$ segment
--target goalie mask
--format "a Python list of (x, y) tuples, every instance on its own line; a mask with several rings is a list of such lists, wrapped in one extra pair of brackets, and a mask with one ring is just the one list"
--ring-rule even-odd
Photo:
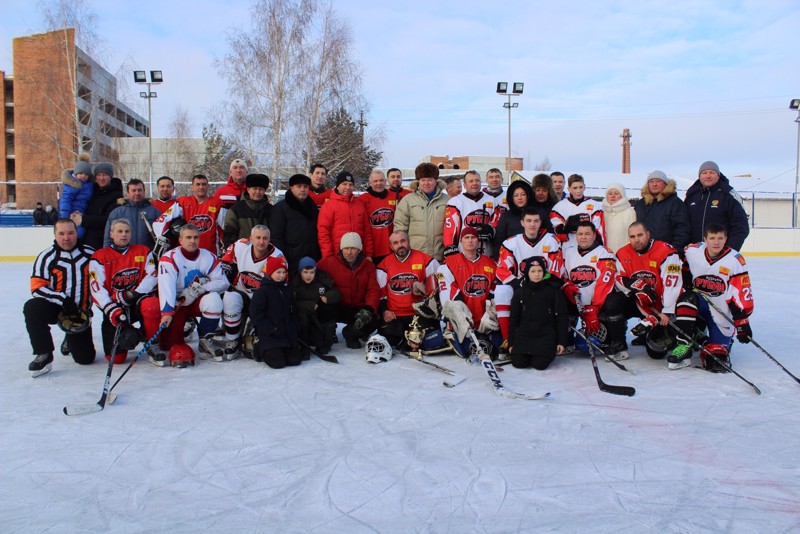
[(74, 316), (66, 316), (63, 311), (58, 314), (57, 324), (61, 330), (68, 334), (75, 334), (83, 332), (87, 330), (91, 323), (91, 314), (84, 310), (80, 309), (78, 315)]
[(392, 356), (392, 349), (389, 343), (385, 337), (381, 335), (375, 334), (368, 339), (365, 346), (366, 356), (366, 361), (369, 363), (379, 363), (391, 360)]

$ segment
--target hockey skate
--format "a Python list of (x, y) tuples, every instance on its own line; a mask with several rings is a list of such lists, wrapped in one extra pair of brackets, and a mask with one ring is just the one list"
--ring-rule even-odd
[[(227, 339), (224, 335), (222, 336), (214, 337), (215, 353), (214, 357), (211, 359), (214, 361), (229, 361), (238, 359), (240, 355), (239, 348), (240, 339), (232, 339), (234, 340)], [(220, 354), (220, 350), (223, 352)]]
[(60, 347), (60, 351), (63, 356), (68, 356), (70, 355), (70, 351), (69, 347), (68, 338), (65, 336), (62, 342)]
[(657, 318), (651, 315), (649, 315), (637, 323), (630, 331), (633, 336), (640, 337), (645, 336), (658, 322)]
[(611, 361), (612, 359), (615, 361), (620, 361), (625, 360), (629, 358), (629, 354), (627, 351), (627, 344), (623, 341), (616, 341), (610, 343), (606, 352), (606, 360)]
[(159, 367), (166, 367), (168, 358), (166, 353), (155, 343), (149, 346), (146, 351), (148, 355), (149, 362), (153, 365)]
[(222, 362), (223, 349), (215, 346), (213, 334), (207, 334), (198, 341), (199, 358), (203, 360), (208, 360), (216, 362)]
[(671, 352), (668, 357), (668, 369), (673, 370), (677, 370), (691, 365), (692, 347), (690, 344), (681, 342), (679, 341), (678, 345)]
[(37, 377), (50, 372), (52, 369), (53, 356), (52, 352), (41, 354), (37, 354), (34, 359), (29, 365), (29, 369), (33, 378)]

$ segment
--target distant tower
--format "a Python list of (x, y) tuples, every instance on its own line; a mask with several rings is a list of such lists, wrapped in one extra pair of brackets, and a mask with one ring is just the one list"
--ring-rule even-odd
[(622, 174), (630, 174), (630, 152), (631, 142), (630, 140), (632, 136), (629, 129), (625, 128), (620, 136), (623, 139), (622, 144), (623, 149), (622, 154)]

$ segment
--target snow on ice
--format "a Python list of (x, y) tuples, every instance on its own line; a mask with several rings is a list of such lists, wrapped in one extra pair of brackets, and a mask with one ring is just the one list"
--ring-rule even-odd
[[(552, 392), (551, 399), (536, 401), (511, 400), (495, 395), (483, 370), (448, 355), (434, 359), (468, 378), (452, 390), (441, 385), (446, 375), (401, 356), (381, 365), (367, 365), (363, 352), (334, 345), (339, 366), (314, 358), (298, 367), (275, 371), (249, 360), (220, 363), (204, 362), (183, 370), (152, 367), (143, 357), (117, 387), (118, 401), (100, 413), (66, 418), (62, 407), (98, 401), (107, 364), (100, 353), (95, 364), (84, 368), (57, 354), (52, 373), (33, 380), (26, 368), (32, 357), (20, 309), (28, 296), (29, 264), (4, 263), (0, 328), (5, 363), (0, 390), (1, 463), (0, 520), (4, 532), (374, 532), (794, 532), (800, 528), (800, 386), (753, 346), (736, 344), (732, 356), (735, 369), (762, 389), (760, 397), (732, 374), (716, 375), (692, 367), (668, 372), (665, 361), (650, 360), (641, 347), (631, 347), (630, 375), (600, 361), (601, 376), (607, 383), (634, 386), (638, 392), (631, 399), (600, 392), (587, 356), (560, 356), (545, 373), (507, 368), (500, 376), (509, 388), (523, 392)], [(749, 262), (756, 301), (753, 337), (796, 375), (800, 376), (796, 275), (800, 264), (797, 258), (753, 258)], [(53, 328), (57, 348), (63, 335)], [(94, 343), (101, 348), (97, 325)]]

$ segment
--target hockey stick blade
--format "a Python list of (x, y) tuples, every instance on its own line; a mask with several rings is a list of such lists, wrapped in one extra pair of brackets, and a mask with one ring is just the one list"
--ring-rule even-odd
[(336, 356), (329, 354), (322, 354), (317, 350), (302, 340), (299, 340), (301, 345), (308, 349), (309, 351), (320, 359), (327, 362), (332, 363), (338, 364), (339, 362)]
[(445, 387), (452, 388), (460, 384), (466, 380), (466, 377), (455, 377), (451, 379), (444, 379), (443, 384)]
[[(489, 355), (481, 353), (479, 357), (480, 364), (485, 371), (496, 393), (501, 397), (525, 400), (540, 400), (550, 397), (550, 391), (543, 394), (525, 394), (512, 391), (505, 387), (499, 377), (498, 372), (493, 363)], [(474, 345), (479, 348), (481, 347), (473, 330), (468, 330)]]
[(65, 406), (63, 409), (63, 413), (68, 416), (84, 415), (92, 413), (98, 412), (104, 409), (104, 406), (99, 403), (95, 403), (93, 404), (80, 405), (72, 406)]
[(425, 359), (420, 356), (413, 356), (409, 353), (395, 349), (392, 350), (395, 352), (401, 354), (412, 360), (428, 365), (439, 371), (452, 376), (456, 376), (456, 373), (452, 370)]
[(583, 331), (571, 326), (569, 328), (574, 332), (580, 336), (587, 344), (591, 343), (593, 347), (601, 353), (604, 357), (605, 361), (609, 362), (613, 364), (621, 370), (633, 374), (631, 370), (627, 369), (626, 366), (620, 363), (612, 358), (607, 354), (596, 344), (589, 338), (585, 335)]

